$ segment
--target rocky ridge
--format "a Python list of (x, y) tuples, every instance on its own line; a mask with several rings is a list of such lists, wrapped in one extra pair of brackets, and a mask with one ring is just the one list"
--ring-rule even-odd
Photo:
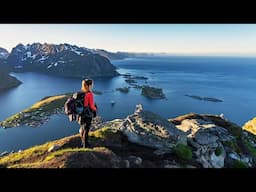
[(68, 44), (61, 44), (57, 45), (44, 43), (45, 44), (37, 43), (28, 44), (27, 45), (19, 44), (15, 47), (14, 47), (6, 60), (8, 65), (11, 66), (13, 71), (22, 72), (31, 71), (40, 72), (48, 74), (61, 76), (68, 77), (99, 77), (106, 76), (110, 77), (118, 75), (116, 71), (116, 67), (112, 65), (108, 59), (98, 54), (95, 50)]
[(113, 168), (118, 167), (127, 168), (134, 167), (139, 168), (148, 167), (171, 168), (193, 168), (256, 167), (256, 161), (255, 136), (244, 130), (242, 128), (219, 115), (203, 114), (188, 114), (167, 120), (156, 114), (143, 109), (142, 105), (137, 105), (134, 113), (128, 116), (124, 119), (117, 119), (107, 122), (102, 122), (97, 125), (95, 130), (90, 132), (89, 142), (92, 144), (91, 148), (80, 149), (80, 140), (79, 135), (75, 135), (30, 148), (23, 151), (7, 154), (0, 158), (0, 167), (36, 167), (40, 168), (51, 167), (104, 167)]

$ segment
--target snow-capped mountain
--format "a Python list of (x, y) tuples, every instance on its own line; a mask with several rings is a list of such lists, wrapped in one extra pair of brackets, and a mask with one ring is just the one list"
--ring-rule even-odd
[(45, 44), (37, 43), (28, 44), (27, 45), (19, 44), (13, 48), (10, 54), (7, 59), (7, 64), (11, 66), (14, 71), (33, 71), (42, 72), (50, 74), (59, 75), (67, 77), (84, 77), (91, 76), (89, 77), (106, 76), (114, 76), (118, 74), (116, 71), (116, 67), (112, 65), (108, 59), (98, 54), (98, 53), (91, 49), (86, 48), (68, 44), (61, 44), (57, 45), (44, 43)]

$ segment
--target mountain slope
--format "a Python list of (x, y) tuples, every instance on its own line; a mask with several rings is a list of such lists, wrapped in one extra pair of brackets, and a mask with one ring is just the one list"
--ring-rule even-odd
[(21, 84), (21, 81), (20, 81), (16, 78), (12, 76), (11, 76), (5, 71), (1, 70), (1, 67), (0, 69), (0, 91), (6, 89), (10, 88), (15, 87)]
[(41, 72), (53, 75), (57, 75), (67, 77), (91, 77), (112, 76), (119, 75), (116, 71), (116, 67), (112, 65), (108, 59), (94, 52), (90, 49), (85, 48), (67, 44), (61, 44), (57, 45), (44, 43), (45, 44), (36, 43), (29, 45), (18, 44), (11, 52), (7, 59), (7, 64), (11, 66), (12, 70), (22, 72), (30, 71)]

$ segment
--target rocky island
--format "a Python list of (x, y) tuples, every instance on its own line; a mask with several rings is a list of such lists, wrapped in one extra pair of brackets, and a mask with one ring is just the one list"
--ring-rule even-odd
[(148, 86), (142, 86), (141, 94), (149, 98), (154, 99), (164, 99), (165, 97), (164, 93), (163, 92), (162, 88), (156, 88)]
[(190, 97), (194, 99), (206, 101), (215, 102), (223, 102), (223, 100), (211, 97), (204, 97), (193, 95), (187, 95), (187, 94), (184, 96)]
[(121, 88), (116, 88), (116, 90), (121, 92), (124, 93), (128, 93), (130, 89), (130, 87), (125, 87)]

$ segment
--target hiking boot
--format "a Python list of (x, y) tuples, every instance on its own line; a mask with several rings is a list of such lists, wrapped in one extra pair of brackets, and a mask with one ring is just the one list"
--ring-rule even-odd
[(83, 148), (91, 148), (91, 146), (87, 141), (84, 146), (86, 146)]

